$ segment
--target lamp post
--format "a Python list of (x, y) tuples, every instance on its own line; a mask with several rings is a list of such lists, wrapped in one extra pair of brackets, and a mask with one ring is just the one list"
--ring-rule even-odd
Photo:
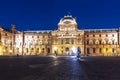
[(57, 55), (57, 47), (55, 45), (54, 50), (54, 55)]

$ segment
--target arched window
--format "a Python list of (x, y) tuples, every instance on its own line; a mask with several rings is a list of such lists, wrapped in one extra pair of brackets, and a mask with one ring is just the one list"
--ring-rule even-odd
[(99, 40), (99, 44), (101, 44), (101, 42), (103, 41)]
[(94, 48), (93, 48), (93, 52), (94, 54), (96, 49)]
[(96, 44), (96, 40), (94, 38), (92, 42), (94, 43), (92, 44)]
[(114, 47), (113, 49), (112, 47), (112, 53), (116, 52), (115, 51)]
[(89, 45), (89, 40), (87, 40), (86, 44)]
[(112, 44), (115, 44), (115, 42), (116, 41), (112, 40)]
[(44, 48), (42, 48), (42, 53), (44, 53)]
[(103, 52), (102, 51), (101, 47), (100, 49), (99, 47), (99, 53)]
[(37, 48), (37, 54), (39, 52), (39, 48)]
[(50, 53), (50, 48), (48, 48), (48, 53)]

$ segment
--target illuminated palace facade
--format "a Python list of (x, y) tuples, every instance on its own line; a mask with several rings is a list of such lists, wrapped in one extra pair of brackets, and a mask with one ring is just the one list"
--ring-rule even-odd
[(76, 19), (71, 16), (63, 16), (65, 17), (61, 18), (59, 23), (58, 24), (58, 29), (56, 30), (47, 30), (29, 31), (23, 31), (21, 32), (16, 30), (15, 25), (12, 25), (10, 30), (8, 30), (4, 29), (1, 25), (0, 30), (0, 55), (43, 55), (43, 56), (47, 55), (51, 55), (55, 53), (56, 51), (58, 54), (59, 55), (76, 55), (77, 51), (78, 46), (79, 47), (81, 51), (81, 55), (92, 56), (115, 56), (113, 55), (119, 56), (120, 50), (120, 31), (119, 27), (118, 29), (78, 29), (78, 25), (77, 24)]

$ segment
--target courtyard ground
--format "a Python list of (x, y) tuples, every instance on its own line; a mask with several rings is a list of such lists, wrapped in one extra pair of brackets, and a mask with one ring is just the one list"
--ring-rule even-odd
[(37, 56), (24, 56), (14, 57), (10, 56), (8, 57), (0, 57), (0, 80), (120, 80), (120, 75), (119, 77), (120, 71), (120, 57), (81, 57), (81, 59), (79, 60), (74, 56), (56, 56), (58, 57), (52, 56), (43, 57)]

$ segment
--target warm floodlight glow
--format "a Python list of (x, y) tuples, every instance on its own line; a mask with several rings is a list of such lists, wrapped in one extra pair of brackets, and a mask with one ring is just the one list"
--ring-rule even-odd
[(12, 53), (12, 50), (9, 50), (10, 53)]
[(73, 46), (72, 49), (72, 51), (74, 54), (78, 52), (77, 51), (76, 47)]
[(2, 53), (2, 47), (0, 45), (0, 55), (4, 55)]
[(6, 52), (5, 48), (3, 51), (4, 52)]
[(57, 50), (57, 47), (55, 45), (54, 50)]

